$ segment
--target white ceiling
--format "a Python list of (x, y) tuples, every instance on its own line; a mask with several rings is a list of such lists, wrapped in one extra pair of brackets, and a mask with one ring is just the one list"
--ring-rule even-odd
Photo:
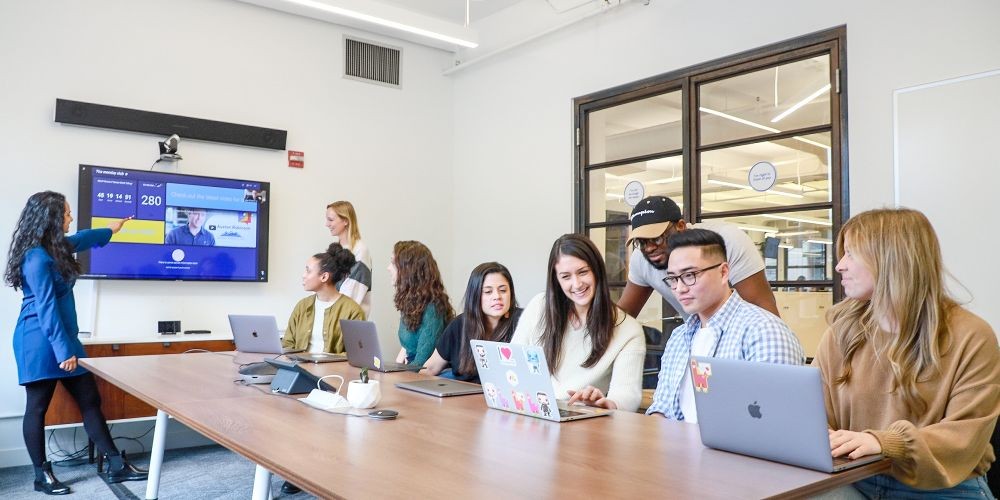
[[(459, 24), (465, 24), (466, 6), (466, 0), (378, 0), (376, 1), (422, 14)], [(470, 21), (474, 22), (520, 2), (522, 0), (470, 0)]]

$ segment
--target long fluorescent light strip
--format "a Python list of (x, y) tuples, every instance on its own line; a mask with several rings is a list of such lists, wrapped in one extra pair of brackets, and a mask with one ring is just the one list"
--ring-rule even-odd
[(830, 240), (828, 240), (822, 239), (824, 240), (814, 239), (807, 239), (806, 242), (808, 243), (812, 243), (828, 245), (832, 245), (834, 243)]
[(825, 226), (832, 226), (832, 222), (816, 218), (796, 217), (768, 214), (762, 214), (763, 217), (798, 222), (820, 225)]
[[(782, 132), (781, 130), (766, 126), (747, 120), (715, 110), (703, 107), (699, 107), (700, 111), (734, 121), (743, 124), (773, 133), (778, 133)], [(816, 146), (830, 151), (831, 147), (809, 139), (799, 136), (794, 136), (792, 138), (801, 142)]]
[(339, 7), (332, 6), (318, 1), (310, 0), (284, 0), (288, 2), (319, 10), (399, 30), (435, 39), (469, 48), (474, 48), (478, 47), (478, 43), (472, 42), (405, 24)]
[(709, 179), (707, 182), (713, 184), (748, 190), (765, 194), (773, 194), (800, 199), (804, 196), (802, 195), (794, 193), (790, 193), (774, 190), (758, 191), (748, 186), (730, 182)]
[(741, 225), (737, 225), (737, 227), (746, 231), (761, 232), (767, 234), (776, 234), (778, 230), (777, 228), (766, 228), (762, 226), (758, 227), (757, 226)]
[(771, 120), (771, 123), (775, 123), (781, 120), (826, 92), (831, 89), (831, 85), (828, 83), (809, 96), (795, 104)]

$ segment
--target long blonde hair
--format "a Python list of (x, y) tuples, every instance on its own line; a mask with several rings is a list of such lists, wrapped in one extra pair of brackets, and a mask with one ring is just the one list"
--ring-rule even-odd
[(354, 252), (354, 247), (357, 241), (361, 240), (361, 236), (354, 207), (349, 201), (336, 201), (327, 205), (327, 209), (332, 209), (339, 217), (348, 221), (348, 239), (347, 243), (344, 247)]
[(897, 333), (890, 337), (887, 354), (894, 380), (894, 390), (900, 391), (903, 401), (911, 412), (920, 413), (927, 408), (917, 391), (917, 380), (931, 378), (949, 341), (948, 316), (956, 303), (945, 290), (943, 265), (939, 242), (930, 221), (919, 211), (901, 208), (871, 210), (854, 216), (842, 226), (836, 242), (838, 256), (845, 254), (845, 239), (850, 239), (850, 252), (865, 265), (874, 277), (874, 289), (870, 300), (845, 299), (828, 312), (827, 319), (843, 354), (841, 373), (834, 384), (847, 383), (851, 376), (851, 360), (859, 348), (872, 340), (882, 318), (894, 326)]

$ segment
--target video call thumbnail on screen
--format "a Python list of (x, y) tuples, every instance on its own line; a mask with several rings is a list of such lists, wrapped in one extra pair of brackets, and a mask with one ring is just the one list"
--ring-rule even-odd
[(125, 279), (267, 281), (268, 184), (264, 182), (207, 177), (169, 173), (80, 165), (78, 224), (79, 229), (107, 227), (111, 222), (126, 217), (133, 217), (108, 245), (80, 255), (84, 270), (83, 277)]

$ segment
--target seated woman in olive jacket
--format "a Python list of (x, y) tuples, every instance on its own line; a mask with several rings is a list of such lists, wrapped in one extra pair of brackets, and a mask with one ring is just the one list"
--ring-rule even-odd
[(307, 260), (304, 273), (302, 277), (304, 290), (314, 293), (298, 302), (289, 318), (288, 324), (283, 338), (283, 348), (302, 350), (313, 352), (341, 353), (345, 351), (342, 333), (340, 327), (339, 319), (364, 320), (365, 314), (359, 305), (349, 297), (340, 293), (336, 285), (346, 276), (355, 262), (352, 252), (343, 248), (337, 243), (332, 243), (326, 252), (314, 255)]

